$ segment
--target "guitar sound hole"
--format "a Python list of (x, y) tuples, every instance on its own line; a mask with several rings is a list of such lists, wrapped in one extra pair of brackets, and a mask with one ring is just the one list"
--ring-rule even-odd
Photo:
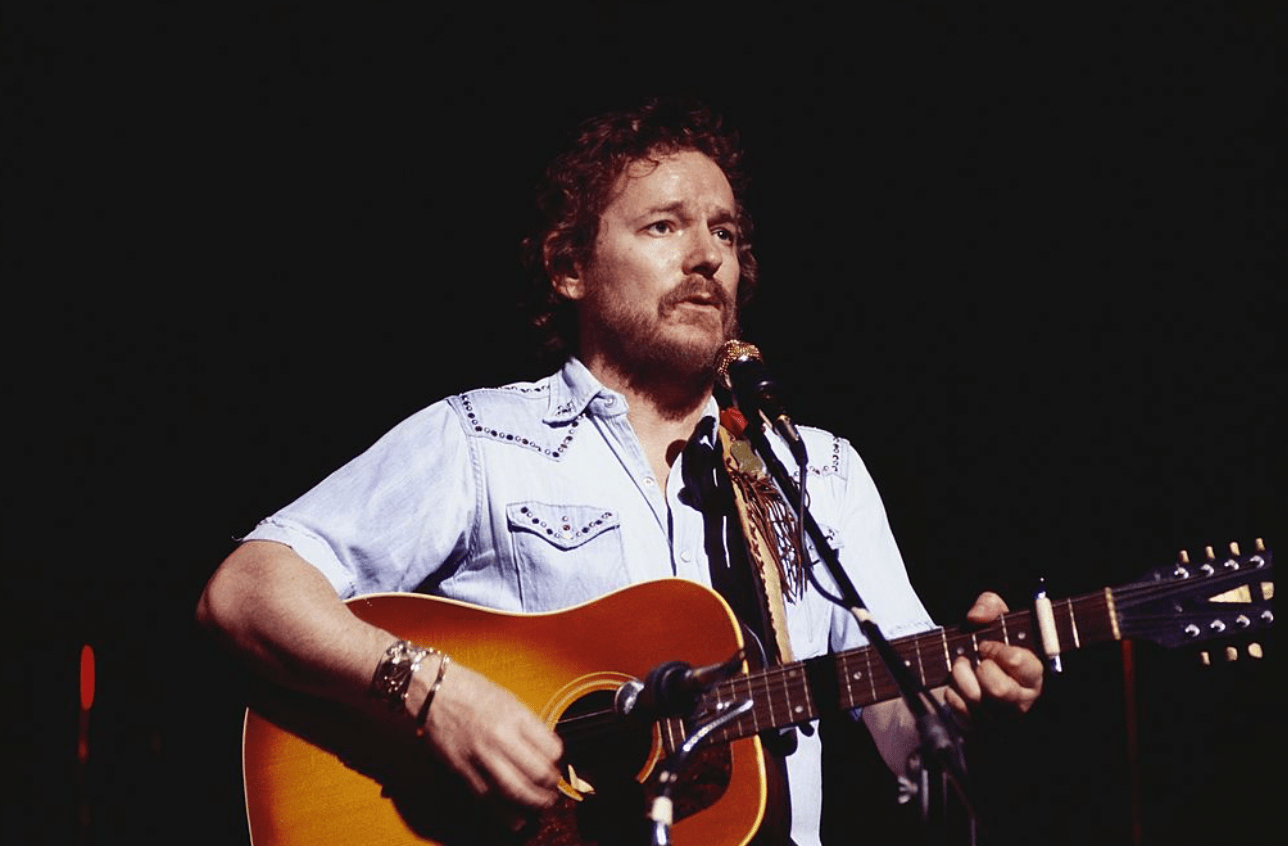
[(585, 796), (618, 789), (620, 783), (629, 782), (634, 784), (648, 764), (653, 745), (652, 724), (643, 721), (619, 718), (613, 710), (614, 690), (594, 691), (576, 701), (561, 715), (557, 729), (565, 745), (563, 773), (568, 784), (576, 794)]
[[(660, 753), (652, 722), (619, 718), (612, 709), (615, 690), (596, 691), (575, 701), (560, 717), (556, 729), (565, 742), (563, 773), (566, 781), (565, 794), (553, 809), (543, 816), (536, 836), (527, 842), (548, 846), (634, 846), (649, 842), (648, 805), (653, 793), (652, 776)], [(674, 815), (677, 822), (707, 809), (720, 800), (729, 784), (731, 760), (728, 747), (722, 744), (697, 751), (676, 786)]]
[(635, 846), (646, 841), (646, 793), (640, 782), (645, 776), (653, 746), (652, 725), (643, 721), (622, 719), (613, 712), (614, 690), (594, 691), (576, 700), (560, 717), (556, 729), (563, 740), (565, 752), (562, 767), (565, 795), (551, 812), (544, 815), (538, 836), (532, 841), (545, 846), (564, 846), (571, 843), (580, 846)]

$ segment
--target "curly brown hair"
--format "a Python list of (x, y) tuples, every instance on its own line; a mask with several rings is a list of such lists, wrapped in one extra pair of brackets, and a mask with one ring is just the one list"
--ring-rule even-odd
[(608, 113), (585, 121), (578, 128), (572, 145), (548, 166), (537, 199), (542, 229), (523, 241), (524, 259), (533, 276), (530, 324), (537, 330), (543, 352), (554, 358), (563, 358), (577, 349), (577, 320), (574, 304), (557, 293), (551, 283), (589, 262), (602, 214), (620, 175), (632, 163), (686, 151), (697, 151), (709, 157), (722, 169), (734, 192), (739, 237), (737, 249), (741, 272), (738, 293), (739, 307), (749, 301), (757, 280), (757, 265), (752, 250), (752, 223), (743, 203), (748, 181), (741, 168), (743, 153), (736, 132), (725, 128), (722, 119), (703, 104), (692, 101), (654, 98), (635, 108)]

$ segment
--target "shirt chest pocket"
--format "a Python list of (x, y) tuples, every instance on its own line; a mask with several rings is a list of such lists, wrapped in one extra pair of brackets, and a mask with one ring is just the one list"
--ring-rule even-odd
[(521, 587), (524, 610), (531, 612), (547, 611), (588, 601), (625, 585), (627, 581), (619, 515), (611, 509), (590, 505), (556, 504), (533, 501), (524, 501), (506, 505), (506, 516)]

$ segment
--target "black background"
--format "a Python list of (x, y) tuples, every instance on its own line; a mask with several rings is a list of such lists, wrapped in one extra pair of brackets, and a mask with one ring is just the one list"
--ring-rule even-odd
[[(952, 621), (985, 586), (1022, 605), (1041, 576), (1058, 596), (1128, 581), (1188, 550), (1284, 533), (1282, 420), (1284, 16), (1273, 3), (1178, 4), (1134, 10), (890, 4), (843, 15), (829, 4), (798, 3), (767, 12), (644, 4), (462, 12), (368, 3), (326, 13), (307, 3), (198, 11), (161, 5), (5, 8), (4, 247), (6, 373), (6, 763), (18, 778), (4, 793), (6, 842), (245, 842), (237, 762), (239, 679), (191, 631), (191, 612), (203, 583), (240, 534), (421, 406), (457, 389), (541, 375), (513, 302), (525, 283), (516, 245), (530, 224), (532, 185), (576, 119), (656, 92), (702, 96), (743, 131), (764, 286), (743, 324), (784, 383), (796, 417), (847, 435), (870, 464), (916, 585), (937, 617)], [(979, 766), (1008, 833), (1031, 843), (1132, 843), (1185, 843), (1250, 834), (1269, 821), (1281, 736), (1268, 689), (1277, 655), (1200, 671), (1193, 656), (1138, 646), (1136, 685), (1126, 686), (1115, 646), (1079, 654), (1004, 750)], [(895, 836), (909, 824), (860, 741), (836, 814), (838, 843)], [(99, 656), (88, 768), (76, 767), (76, 657), (87, 642)], [(1137, 696), (1138, 743), (1129, 745), (1126, 692)]]

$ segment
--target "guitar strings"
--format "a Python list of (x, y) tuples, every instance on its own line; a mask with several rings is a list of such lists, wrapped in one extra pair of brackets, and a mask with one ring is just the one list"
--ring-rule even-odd
[[(808, 679), (800, 664), (769, 668), (721, 682), (703, 699), (709, 709), (722, 702), (750, 697), (755, 707), (716, 736), (725, 739), (753, 734), (761, 727), (779, 727), (812, 719), (818, 715)], [(946, 680), (956, 657), (963, 655), (976, 659), (975, 644), (981, 640), (1008, 640), (1007, 631), (1028, 632), (1032, 613), (1023, 608), (979, 629), (968, 631), (941, 628), (894, 640), (891, 645), (910, 669), (915, 663), (922, 682), (931, 687)], [(844, 689), (842, 707), (853, 707), (898, 696), (898, 686), (880, 661), (872, 662), (872, 647), (866, 646), (832, 655)], [(1057, 603), (1057, 616), (1067, 625), (1086, 631), (1096, 631), (1109, 616), (1110, 598), (1102, 591)], [(600, 736), (620, 729), (621, 717), (610, 708), (558, 719), (555, 729), (562, 738), (575, 741)], [(1177, 592), (1177, 582), (1142, 582), (1113, 589), (1111, 595), (1116, 611), (1121, 612)], [(1131, 617), (1133, 628), (1168, 627), (1175, 625), (1175, 614), (1148, 614)], [(1203, 583), (1215, 589), (1228, 582), (1246, 583), (1248, 570), (1207, 576)], [(927, 664), (936, 669), (942, 659), (942, 675), (933, 682), (927, 675)], [(852, 682), (857, 672), (861, 695), (854, 695)], [(775, 708), (775, 695), (786, 703)], [(1269, 573), (1269, 568), (1259, 568), (1257, 572)], [(777, 712), (782, 711), (787, 715), (779, 720)], [(1073, 615), (1076, 604), (1080, 620)]]
[[(812, 688), (800, 665), (774, 667), (728, 680), (716, 686), (706, 698), (709, 708), (720, 702), (751, 698), (755, 707), (723, 732), (724, 737), (754, 734), (761, 727), (778, 727), (806, 721), (818, 716), (818, 710), (812, 701)], [(917, 654), (932, 649), (937, 655), (946, 647), (971, 645), (976, 638), (1001, 639), (1001, 626), (983, 628), (974, 634), (952, 633), (939, 629), (895, 641), (893, 646), (909, 664)], [(619, 716), (609, 708), (560, 719), (555, 727), (562, 738), (574, 740), (584, 739), (615, 731), (619, 725)], [(881, 665), (879, 675), (869, 679), (862, 687), (875, 692), (874, 698), (854, 698), (852, 703), (841, 702), (842, 708), (895, 697), (899, 687)], [(838, 672), (846, 676), (853, 672), (852, 664), (861, 663), (865, 673), (873, 673), (870, 646), (836, 654)], [(775, 694), (785, 703), (775, 708)], [(1025, 612), (1017, 612), (1010, 617), (1027, 616)], [(922, 681), (930, 685), (930, 680), (923, 677)], [(945, 665), (944, 678), (949, 670)], [(804, 711), (796, 711), (798, 704)]]

